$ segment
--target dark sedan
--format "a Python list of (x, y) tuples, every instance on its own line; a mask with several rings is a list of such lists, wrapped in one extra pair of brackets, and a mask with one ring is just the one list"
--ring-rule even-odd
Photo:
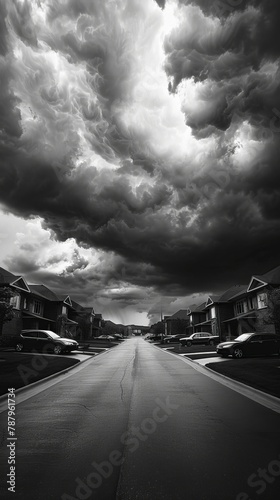
[(221, 343), (217, 345), (217, 353), (222, 357), (232, 356), (235, 358), (241, 358), (245, 356), (266, 356), (280, 354), (280, 337), (274, 334), (264, 333), (244, 333), (235, 339), (231, 341)]
[(173, 335), (167, 335), (163, 337), (163, 342), (164, 344), (171, 343), (176, 343), (180, 342), (180, 339), (185, 335), (183, 334), (175, 334)]
[(189, 346), (202, 344), (200, 345), (214, 345), (218, 343), (220, 339), (219, 340), (219, 336), (215, 336), (211, 334), (208, 332), (196, 332), (198, 333), (194, 333), (187, 337), (180, 338), (180, 343), (184, 346), (186, 345)]
[(48, 353), (53, 353), (58, 355), (64, 352), (69, 352), (78, 349), (78, 344), (75, 340), (68, 338), (63, 338), (53, 332), (49, 330), (33, 330), (23, 330), (20, 335), (16, 337), (14, 346), (16, 351), (20, 352), (24, 350), (29, 351), (41, 352)]

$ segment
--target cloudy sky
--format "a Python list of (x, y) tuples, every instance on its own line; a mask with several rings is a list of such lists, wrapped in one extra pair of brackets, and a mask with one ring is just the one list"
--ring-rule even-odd
[(194, 303), (199, 304), (209, 293), (222, 291), (234, 284), (248, 283), (251, 274), (260, 274), (280, 264), (279, 247), (280, 221), (280, 68), (280, 6), (277, 0), (23, 0), (0, 0), (0, 265), (16, 274), (24, 275), (30, 283), (43, 283), (58, 292), (65, 292), (83, 305), (91, 305), (106, 318), (117, 322), (147, 324), (158, 320), (161, 312), (171, 314)]

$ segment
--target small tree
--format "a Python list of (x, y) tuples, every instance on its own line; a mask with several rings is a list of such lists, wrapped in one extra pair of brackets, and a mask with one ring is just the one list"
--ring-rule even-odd
[(162, 321), (160, 321), (152, 325), (150, 329), (154, 334), (159, 335), (164, 333), (164, 322)]
[(10, 299), (15, 295), (9, 287), (2, 287), (4, 288), (0, 288), (0, 336), (2, 336), (3, 328), (4, 324), (9, 321), (13, 319), (14, 315), (13, 309), (13, 305), (10, 304)]

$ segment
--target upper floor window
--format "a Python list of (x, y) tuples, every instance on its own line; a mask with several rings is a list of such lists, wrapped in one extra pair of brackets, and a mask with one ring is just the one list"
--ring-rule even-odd
[(38, 301), (39, 300), (34, 300), (33, 305), (33, 313), (36, 314), (41, 315), (43, 310), (43, 307), (42, 302)]
[(10, 305), (12, 305), (14, 309), (20, 309), (20, 296), (19, 294), (15, 294), (14, 296), (10, 298)]
[(216, 318), (216, 312), (215, 307), (211, 307), (210, 312), (210, 318), (212, 319)]
[(247, 304), (248, 302), (248, 309), (250, 310), (254, 309), (254, 302), (253, 297), (248, 297)]
[(237, 314), (242, 314), (247, 312), (247, 302), (244, 300), (237, 302), (235, 308), (236, 306), (236, 314), (239, 315)]
[(267, 294), (264, 292), (257, 294), (257, 299), (258, 309), (264, 308), (267, 307)]
[(67, 315), (68, 311), (67, 307), (63, 305), (62, 308), (62, 314), (66, 315), (67, 317), (68, 313)]

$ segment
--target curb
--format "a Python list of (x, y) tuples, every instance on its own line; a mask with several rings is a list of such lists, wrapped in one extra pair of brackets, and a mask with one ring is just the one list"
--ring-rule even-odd
[[(66, 374), (70, 371), (80, 366), (84, 363), (95, 358), (97, 356), (101, 356), (99, 355), (105, 354), (111, 350), (109, 348), (108, 350), (98, 353), (90, 354), (86, 353), (85, 354), (89, 356), (88, 358), (83, 360), (79, 360), (77, 364), (76, 362), (75, 364), (64, 369), (56, 372), (48, 376), (19, 388), (15, 390), (15, 394), (18, 395), (22, 394), (27, 391), (32, 389), (43, 383), (51, 380), (58, 376)], [(0, 405), (7, 400), (7, 394), (5, 394), (0, 396)], [(0, 412), (1, 414), (1, 409)]]
[[(275, 396), (271, 395), (253, 387), (247, 385), (234, 379), (222, 374), (218, 373), (204, 365), (199, 364), (198, 362), (190, 358), (184, 357), (169, 351), (165, 351), (172, 356), (182, 360), (186, 363), (192, 365), (194, 369), (203, 374), (207, 376), (227, 387), (260, 404), (280, 414), (280, 399)], [(161, 349), (154, 345), (157, 349)]]

